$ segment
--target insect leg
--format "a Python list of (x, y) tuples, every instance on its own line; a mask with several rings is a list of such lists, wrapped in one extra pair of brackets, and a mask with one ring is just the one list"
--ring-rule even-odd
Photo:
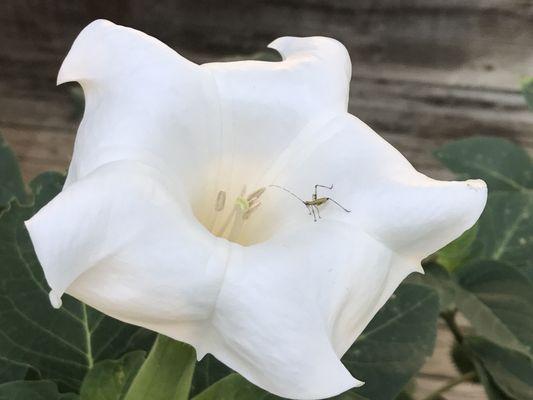
[(311, 209), (314, 220), (315, 223), (317, 220), (314, 208), (314, 206), (310, 206), (310, 210)]
[(308, 205), (306, 205), (306, 206), (308, 210), (309, 215), (312, 215), (311, 211), (311, 207)]
[(347, 209), (340, 204), (336, 201), (334, 199), (328, 198), (326, 199), (330, 201), (331, 201), (342, 209), (346, 212), (351, 212), (351, 211)]
[(314, 186), (314, 194), (316, 199), (317, 193), (317, 188), (320, 187), (325, 188), (331, 190), (333, 189), (333, 184), (330, 186), (328, 186), (317, 184)]
[(315, 205), (314, 207), (318, 216), (319, 219), (321, 219), (321, 217), (318, 206)]

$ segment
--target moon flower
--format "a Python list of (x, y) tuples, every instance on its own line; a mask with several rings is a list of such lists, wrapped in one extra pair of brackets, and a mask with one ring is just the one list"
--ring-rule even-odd
[[(86, 110), (78, 131), (72, 161), (63, 191), (26, 223), (50, 288), (52, 306), (58, 307), (65, 292), (115, 318), (150, 329), (195, 346), (199, 359), (209, 352), (255, 384), (275, 394), (296, 399), (314, 399), (332, 396), (362, 384), (348, 372), (339, 360), (400, 283), (412, 271), (422, 272), (420, 261), (454, 239), (476, 222), (487, 200), (484, 181), (439, 182), (417, 172), (402, 155), (347, 110), (351, 63), (346, 50), (337, 40), (321, 37), (281, 37), (269, 45), (284, 57), (281, 62), (247, 61), (194, 64), (159, 41), (138, 31), (99, 20), (88, 25), (76, 39), (59, 72), (57, 83), (79, 81), (86, 96)], [(309, 201), (317, 183), (334, 189), (318, 188), (320, 197), (331, 197), (350, 212), (329, 201), (320, 206), (320, 219), (315, 222), (305, 205), (278, 185)]]

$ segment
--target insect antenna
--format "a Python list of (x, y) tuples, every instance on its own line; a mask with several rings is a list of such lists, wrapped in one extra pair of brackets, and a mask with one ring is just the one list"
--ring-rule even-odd
[(273, 185), (269, 185), (269, 187), (275, 187), (283, 190), (287, 192), (300, 201), (305, 205), (306, 205), (306, 202), (294, 193), (287, 189), (281, 186), (275, 185), (271, 184)]

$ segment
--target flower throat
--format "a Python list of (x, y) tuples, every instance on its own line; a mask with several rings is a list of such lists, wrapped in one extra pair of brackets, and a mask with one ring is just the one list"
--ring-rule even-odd
[[(245, 184), (238, 196), (231, 202), (227, 202), (227, 195), (225, 191), (219, 191), (216, 198), (215, 205), (215, 221), (211, 230), (215, 236), (225, 238), (231, 241), (237, 241), (241, 233), (245, 223), (261, 204), (260, 199), (266, 189), (264, 187), (247, 194), (247, 189)], [(224, 211), (228, 207), (232, 207), (225, 219), (219, 219), (224, 216)]]

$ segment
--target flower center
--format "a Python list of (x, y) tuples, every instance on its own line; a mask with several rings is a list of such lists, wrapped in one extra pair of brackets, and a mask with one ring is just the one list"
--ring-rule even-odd
[(239, 238), (246, 223), (254, 213), (261, 205), (260, 199), (267, 188), (262, 187), (247, 194), (246, 184), (242, 189), (240, 193), (236, 198), (228, 200), (226, 192), (222, 190), (218, 192), (214, 206), (214, 217), (210, 224), (207, 228), (216, 236), (221, 237), (233, 242), (240, 242)]

